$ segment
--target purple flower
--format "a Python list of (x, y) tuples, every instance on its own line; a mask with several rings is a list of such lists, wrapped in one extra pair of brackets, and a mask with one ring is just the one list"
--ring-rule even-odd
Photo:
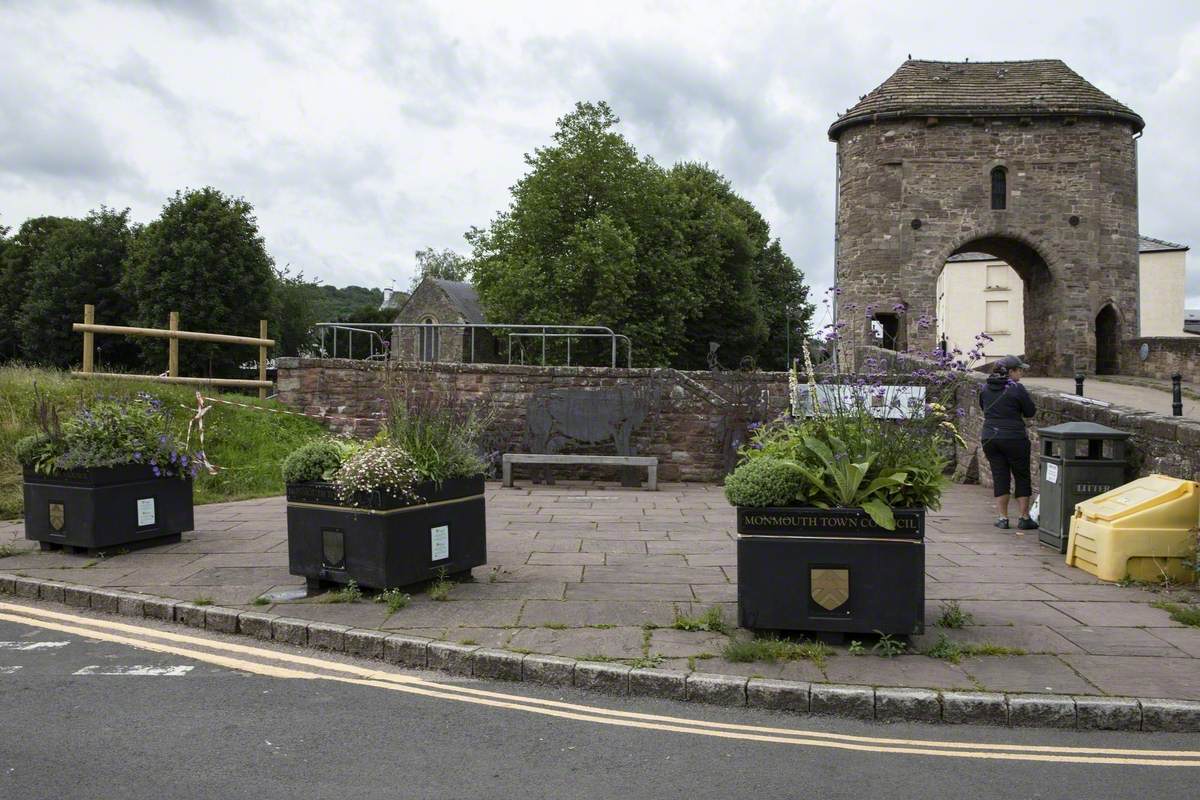
[(162, 473), (160, 469), (156, 466), (154, 466), (153, 468), (152, 466), (152, 471), (155, 477), (161, 477)]
[(140, 451), (136, 451), (132, 454), (132, 458), (134, 462), (140, 462), (142, 455)]

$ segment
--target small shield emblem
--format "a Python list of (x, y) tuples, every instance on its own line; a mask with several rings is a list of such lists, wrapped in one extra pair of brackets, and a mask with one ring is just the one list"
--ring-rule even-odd
[(64, 504), (60, 503), (49, 503), (48, 512), (49, 510), (49, 522), (52, 530), (56, 532), (61, 532), (65, 526), (65, 511)]
[(833, 611), (843, 605), (849, 598), (850, 589), (849, 582), (849, 569), (810, 569), (810, 593), (813, 600), (820, 606), (829, 611)]

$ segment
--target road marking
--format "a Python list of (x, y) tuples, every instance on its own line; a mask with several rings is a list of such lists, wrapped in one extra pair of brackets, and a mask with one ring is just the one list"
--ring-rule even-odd
[(45, 649), (53, 649), (62, 647), (67, 645), (71, 642), (65, 641), (50, 641), (46, 642), (32, 641), (0, 641), (0, 650), (31, 651)]
[(161, 667), (144, 665), (120, 666), (103, 667), (98, 664), (84, 667), (71, 674), (78, 676), (94, 675), (111, 676), (183, 676), (189, 673), (194, 667), (189, 665), (182, 665)]
[(23, 668), (17, 664), (12, 666), (0, 666), (0, 675), (12, 674)]
[[(855, 736), (816, 731), (743, 725), (621, 711), (441, 684), (415, 677), (367, 669), (358, 666), (268, 650), (10, 604), (0, 603), (0, 615), (2, 620), (118, 643), (136, 648), (175, 655), (269, 677), (333, 681), (517, 711), (612, 726), (690, 734), (729, 739), (888, 754), (925, 755), (967, 759), (1116, 765), (1200, 767), (1200, 751), (1061, 747), (1031, 745), (915, 740)], [(210, 649), (251, 654), (270, 660), (317, 666), (326, 674), (267, 664), (111, 633), (106, 630), (128, 630), (139, 636), (185, 642)], [(356, 677), (332, 675), (326, 672), (353, 673)], [(76, 624), (68, 624), (37, 618), (48, 617)]]

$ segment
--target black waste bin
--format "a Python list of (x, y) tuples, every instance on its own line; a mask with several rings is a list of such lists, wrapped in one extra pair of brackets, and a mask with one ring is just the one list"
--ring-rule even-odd
[(1129, 433), (1091, 422), (1072, 422), (1040, 429), (1040, 491), (1039, 540), (1062, 553), (1066, 553), (1070, 521), (1077, 503), (1107, 492), (1126, 483), (1127, 463), (1125, 449)]

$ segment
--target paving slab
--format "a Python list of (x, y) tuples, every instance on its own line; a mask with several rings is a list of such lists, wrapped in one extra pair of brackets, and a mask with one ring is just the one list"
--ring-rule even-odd
[(1097, 687), (1083, 678), (1070, 666), (1055, 656), (1049, 655), (1028, 655), (1024, 656), (990, 656), (970, 657), (963, 660), (960, 667), (986, 690), (998, 692), (1093, 694), (1099, 691)]
[(1075, 655), (1064, 655), (1061, 659), (1106, 694), (1117, 696), (1164, 698), (1192, 700), (1200, 697), (1200, 670), (1195, 659), (1186, 658)]

